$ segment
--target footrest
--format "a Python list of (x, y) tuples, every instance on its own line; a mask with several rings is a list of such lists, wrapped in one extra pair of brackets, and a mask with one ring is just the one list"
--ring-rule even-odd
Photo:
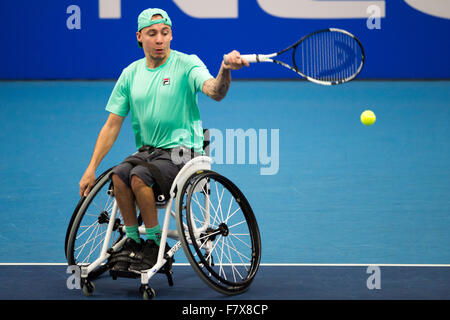
[[(111, 277), (115, 280), (120, 277), (123, 278), (129, 278), (136, 279), (141, 277), (142, 272), (125, 270), (111, 270), (110, 268), (109, 272)], [(158, 273), (165, 274), (167, 277), (170, 286), (173, 286), (172, 269), (172, 265), (174, 261), (174, 259), (173, 258), (169, 258), (165, 264), (156, 272)]]

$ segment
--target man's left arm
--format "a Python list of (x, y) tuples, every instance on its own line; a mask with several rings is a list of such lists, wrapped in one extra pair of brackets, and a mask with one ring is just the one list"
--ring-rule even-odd
[(245, 59), (241, 59), (239, 52), (234, 50), (227, 55), (227, 65), (223, 60), (218, 74), (216, 78), (209, 79), (205, 81), (202, 88), (202, 92), (217, 101), (222, 100), (226, 95), (230, 86), (231, 82), (231, 70), (236, 70), (240, 69), (244, 66), (249, 66), (249, 63)]

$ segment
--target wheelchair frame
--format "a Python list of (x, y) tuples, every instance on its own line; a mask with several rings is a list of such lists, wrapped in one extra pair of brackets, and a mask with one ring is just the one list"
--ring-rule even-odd
[[(156, 264), (147, 270), (139, 271), (128, 271), (129, 275), (124, 277), (141, 278), (140, 292), (144, 299), (153, 299), (156, 292), (149, 285), (149, 281), (156, 273), (161, 272), (165, 273), (171, 286), (173, 285), (171, 265), (176, 252), (182, 247), (189, 261), (199, 275), (211, 288), (228, 295), (241, 293), (246, 290), (252, 281), (259, 266), (260, 258), (260, 241), (259, 230), (251, 208), (244, 196), (232, 182), (211, 170), (212, 159), (208, 156), (198, 156), (188, 161), (182, 168), (175, 178), (170, 189), (169, 199), (158, 199), (156, 203), (157, 209), (164, 209), (165, 211), (159, 250)], [(204, 207), (205, 213), (202, 218), (202, 224), (198, 228), (193, 214), (186, 214), (186, 223), (177, 218), (178, 212), (182, 206), (183, 196), (188, 193), (209, 191), (209, 179), (201, 180), (207, 174), (220, 176), (235, 188), (233, 193), (237, 194), (239, 205), (249, 228), (252, 250), (250, 266), (247, 271), (248, 275), (245, 279), (240, 275), (243, 283), (233, 284), (229, 287), (224, 288), (224, 283), (229, 282), (223, 270), (224, 279), (216, 280), (219, 284), (215, 286), (214, 281), (207, 281), (198, 269), (194, 267), (192, 259), (189, 255), (189, 249), (184, 247), (191, 245), (205, 251), (205, 257), (213, 248), (211, 238), (216, 236), (207, 229), (210, 224), (209, 195), (205, 197)], [(97, 268), (101, 267), (103, 262), (122, 247), (127, 238), (124, 236), (110, 247), (110, 243), (116, 222), (118, 206), (114, 197), (105, 236), (98, 258), (86, 265), (81, 264), (81, 282), (84, 295), (91, 295), (94, 290), (94, 285), (89, 276)], [(85, 201), (76, 207), (66, 238), (66, 257), (70, 254), (67, 244), (70, 241), (76, 241), (77, 233), (70, 238), (69, 233), (72, 224), (80, 224), (84, 216), (79, 217), (78, 223), (74, 221), (77, 212), (86, 212), (96, 194), (94, 194), (90, 201)], [(170, 216), (175, 217), (177, 224), (177, 230), (169, 230)], [(167, 237), (178, 241), (165, 253)], [(211, 255), (208, 263), (202, 256), (200, 259), (204, 265), (209, 263), (213, 264)], [(139, 230), (140, 235), (145, 235), (145, 226), (140, 225)], [(107, 171), (97, 179), (99, 181), (111, 172)], [(125, 236), (125, 227), (123, 224), (119, 232)], [(193, 176), (196, 183), (189, 184)], [(175, 199), (175, 211), (171, 209)], [(180, 230), (185, 231), (183, 236), (179, 234)], [(95, 192), (99, 191), (103, 186), (102, 185)], [(193, 244), (192, 237), (196, 239)], [(245, 210), (240, 207), (245, 205)], [(107, 189), (109, 193), (113, 189)], [(92, 191), (96, 188), (94, 184)]]

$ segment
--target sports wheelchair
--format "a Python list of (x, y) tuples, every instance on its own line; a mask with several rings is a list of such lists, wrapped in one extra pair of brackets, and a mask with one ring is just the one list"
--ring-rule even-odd
[[(258, 225), (251, 207), (244, 195), (235, 184), (225, 177), (211, 170), (211, 158), (207, 155), (196, 157), (188, 161), (179, 172), (170, 188), (169, 197), (165, 198), (163, 194), (155, 196), (157, 209), (165, 211), (160, 247), (156, 264), (148, 270), (140, 271), (116, 272), (108, 269), (107, 259), (122, 247), (126, 239), (125, 227), (114, 194), (114, 186), (112, 182), (112, 168), (107, 170), (97, 178), (88, 195), (80, 199), (74, 211), (67, 230), (65, 242), (65, 249), (68, 265), (76, 265), (80, 267), (82, 293), (90, 297), (95, 291), (94, 280), (108, 270), (113, 279), (120, 277), (141, 279), (140, 293), (144, 300), (154, 299), (156, 292), (149, 285), (149, 281), (157, 272), (167, 275), (169, 286), (173, 286), (172, 269), (175, 254), (181, 247), (190, 264), (202, 280), (211, 288), (225, 295), (239, 294), (247, 290), (252, 282), (259, 267), (261, 255), (261, 243)], [(145, 227), (138, 213), (139, 233), (145, 236)], [(177, 241), (167, 252), (165, 249), (168, 237)], [(170, 216), (175, 218), (177, 230), (169, 230)], [(207, 132), (206, 131), (204, 148), (206, 155), (208, 150)]]

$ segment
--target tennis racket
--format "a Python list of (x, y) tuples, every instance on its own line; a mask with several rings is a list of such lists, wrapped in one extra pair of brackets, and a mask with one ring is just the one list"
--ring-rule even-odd
[[(248, 54), (240, 56), (251, 63), (266, 62), (270, 62), (278, 64), (292, 70), (301, 76), (312, 82), (324, 85), (333, 85), (345, 83), (353, 79), (361, 72), (364, 62), (365, 56), (363, 47), (360, 41), (352, 34), (344, 30), (333, 28), (328, 28), (311, 33), (285, 49), (275, 53), (269, 54)], [(292, 66), (287, 63), (272, 59), (292, 49)], [(227, 57), (225, 54), (224, 59), (225, 64), (227, 64)]]

